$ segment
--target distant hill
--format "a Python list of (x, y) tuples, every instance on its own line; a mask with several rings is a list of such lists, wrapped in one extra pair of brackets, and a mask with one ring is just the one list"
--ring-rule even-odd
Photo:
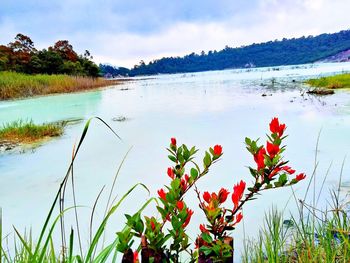
[(338, 53), (322, 59), (319, 61), (317, 62), (324, 62), (322, 63), (329, 62), (349, 62), (350, 60), (350, 49), (344, 51), (342, 51)]
[(288, 39), (278, 40), (234, 48), (226, 46), (223, 50), (217, 51), (210, 51), (206, 53), (203, 51), (199, 54), (192, 53), (183, 57), (166, 57), (152, 61), (147, 64), (142, 61), (132, 69), (110, 67), (110, 71), (106, 71), (106, 66), (100, 64), (100, 71), (114, 75), (127, 75), (131, 76), (144, 75), (150, 75), (162, 73), (175, 73), (196, 72), (212, 70), (219, 70), (233, 68), (256, 67), (286, 65), (310, 63), (323, 60), (332, 56), (339, 54), (348, 54), (344, 51), (350, 50), (350, 30), (345, 30), (337, 33)]

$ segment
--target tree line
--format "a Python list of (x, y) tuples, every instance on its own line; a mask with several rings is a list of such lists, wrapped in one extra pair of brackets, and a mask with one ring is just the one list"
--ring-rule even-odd
[(97, 77), (99, 74), (99, 68), (92, 60), (93, 57), (87, 49), (83, 55), (77, 54), (68, 40), (59, 40), (54, 45), (47, 48), (48, 49), (37, 50), (35, 47), (33, 42), (30, 37), (19, 33), (15, 36), (14, 41), (6, 45), (0, 45), (0, 71), (12, 71), (30, 74), (36, 74), (40, 73), (47, 74), (62, 74)]
[(337, 33), (329, 34), (323, 34), (316, 36), (312, 36), (297, 38), (277, 40), (258, 44), (255, 43), (251, 45), (234, 48), (226, 46), (225, 48), (219, 51), (214, 50), (207, 53), (203, 51), (199, 54), (193, 53), (187, 55), (183, 57), (165, 57), (151, 61), (147, 65), (143, 60), (137, 65), (130, 69), (121, 68), (105, 65), (100, 65), (101, 72), (116, 75), (127, 75), (131, 76), (142, 75), (148, 75), (164, 73), (177, 73), (194, 72), (235, 68), (273, 66), (312, 63), (345, 50), (350, 49), (350, 30), (345, 30)]

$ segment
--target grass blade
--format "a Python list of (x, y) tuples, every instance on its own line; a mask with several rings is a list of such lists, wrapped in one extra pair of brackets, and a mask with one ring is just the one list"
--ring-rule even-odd
[(98, 243), (100, 238), (104, 231), (106, 225), (110, 216), (115, 212), (120, 205), (137, 186), (141, 186), (145, 189), (146, 189), (148, 193), (150, 193), (148, 189), (144, 184), (140, 183), (138, 183), (128, 190), (118, 202), (117, 204), (112, 207), (103, 220), (98, 229), (90, 245), (85, 261), (86, 263), (91, 262), (92, 259), (91, 258), (96, 246), (97, 246)]

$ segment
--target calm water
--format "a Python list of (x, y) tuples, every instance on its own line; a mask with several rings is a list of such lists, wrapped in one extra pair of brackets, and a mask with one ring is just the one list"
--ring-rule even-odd
[[(277, 70), (271, 68), (219, 71), (191, 74), (163, 75), (128, 83), (100, 91), (5, 102), (0, 102), (0, 123), (21, 119), (30, 119), (38, 123), (74, 118), (88, 119), (93, 116), (100, 116), (111, 125), (124, 140), (119, 142), (99, 121), (93, 121), (74, 168), (78, 204), (83, 206), (79, 212), (87, 219), (80, 222), (83, 227), (83, 244), (87, 244), (88, 217), (97, 194), (105, 184), (106, 189), (100, 203), (96, 218), (103, 215), (104, 203), (114, 175), (121, 160), (128, 149), (133, 146), (118, 178), (115, 194), (120, 196), (135, 183), (142, 182), (149, 186), (152, 195), (168, 181), (166, 170), (170, 163), (165, 149), (168, 145), (170, 137), (176, 137), (178, 142), (197, 146), (201, 151), (198, 160), (202, 159), (201, 153), (208, 147), (217, 144), (223, 145), (224, 157), (198, 185), (201, 190), (216, 191), (223, 186), (231, 190), (234, 183), (242, 179), (249, 182), (251, 178), (245, 166), (254, 164), (244, 145), (245, 135), (252, 138), (263, 137), (267, 130), (271, 117), (278, 116), (288, 127), (287, 150), (284, 154), (293, 167), (310, 176), (313, 171), (317, 136), (321, 132), (318, 156), (319, 164), (316, 183), (318, 188), (329, 165), (333, 162), (320, 205), (324, 205), (330, 188), (337, 184), (343, 160), (350, 150), (350, 91), (339, 91), (333, 96), (317, 97), (304, 94), (305, 88), (301, 82), (305, 78), (350, 70), (350, 63), (311, 65), (282, 67)], [(34, 150), (19, 154), (0, 155), (0, 205), (3, 209), (4, 233), (13, 233), (12, 224), (23, 230), (31, 226), (35, 234), (41, 225), (68, 166), (73, 145), (78, 140), (84, 126), (83, 122), (68, 127), (63, 137), (53, 140)], [(286, 189), (267, 192), (257, 200), (246, 205), (244, 212), (245, 218), (245, 231), (248, 236), (254, 236), (261, 225), (264, 213), (274, 206), (283, 210), (291, 196), (291, 189)], [(131, 195), (109, 225), (110, 235), (107, 239), (113, 237), (114, 233), (122, 228), (123, 214), (135, 211), (148, 197), (146, 192), (140, 189)], [(198, 225), (204, 220), (197, 207), (194, 193), (187, 195), (187, 201), (196, 212), (190, 228), (191, 233), (198, 233)], [(243, 223), (234, 232), (236, 248), (242, 248), (243, 232)], [(344, 167), (343, 178), (344, 192), (350, 183), (350, 165), (348, 160)], [(307, 180), (294, 188), (298, 196), (303, 197), (307, 185)], [(291, 200), (285, 212), (286, 219), (295, 209), (295, 202)], [(116, 122), (111, 119), (124, 115), (128, 120), (124, 122)], [(68, 205), (72, 204), (69, 188)], [(71, 222), (71, 215), (67, 214), (67, 223)], [(154, 209), (150, 208), (145, 214), (150, 214)]]

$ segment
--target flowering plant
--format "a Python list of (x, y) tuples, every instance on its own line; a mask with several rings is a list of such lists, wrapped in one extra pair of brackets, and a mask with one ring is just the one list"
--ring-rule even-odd
[[(196, 182), (208, 173), (211, 166), (219, 160), (223, 154), (222, 146), (218, 145), (211, 147), (205, 152), (201, 167), (193, 160), (198, 150), (194, 146), (190, 148), (183, 144), (179, 146), (175, 138), (171, 138), (171, 145), (167, 149), (169, 153), (168, 157), (174, 165), (167, 169), (167, 174), (170, 179), (170, 184), (158, 190), (158, 201), (157, 209), (161, 218), (151, 217), (144, 217), (143, 221), (139, 212), (132, 216), (127, 215), (127, 227), (122, 231), (117, 233), (120, 243), (117, 250), (124, 253), (123, 262), (130, 262), (131, 257), (135, 263), (139, 258), (131, 249), (135, 237), (141, 239), (141, 252), (142, 262), (179, 262), (180, 253), (185, 252), (190, 253), (192, 263), (198, 260), (200, 262), (232, 262), (233, 246), (233, 240), (230, 233), (243, 218), (242, 208), (245, 203), (254, 199), (256, 195), (265, 190), (289, 186), (299, 182), (306, 177), (303, 173), (293, 176), (296, 171), (287, 165), (288, 161), (284, 161), (282, 157), (285, 147), (281, 145), (285, 138), (284, 133), (286, 128), (286, 124), (280, 124), (278, 119), (274, 118), (270, 124), (270, 133), (267, 137), (266, 145), (259, 145), (259, 140), (245, 139), (246, 146), (256, 163), (255, 167), (248, 167), (253, 179), (252, 186), (246, 187), (246, 182), (241, 181), (234, 185), (231, 193), (223, 187), (217, 192), (210, 193), (205, 191), (202, 195), (196, 186)], [(190, 248), (189, 238), (186, 232), (186, 228), (190, 222), (194, 212), (188, 207), (184, 200), (184, 195), (194, 186), (198, 198), (200, 209), (204, 212), (207, 222), (199, 226), (201, 234), (197, 238), (195, 244), (197, 249), (194, 253)], [(224, 204), (231, 198), (232, 204), (225, 207)], [(169, 226), (165, 232), (165, 225)]]
[(233, 186), (233, 190), (231, 196), (233, 207), (228, 208), (222, 207), (230, 192), (222, 187), (218, 193), (214, 193), (204, 192), (202, 201), (200, 192), (196, 189), (201, 208), (205, 214), (207, 221), (207, 225), (203, 224), (200, 225), (201, 234), (197, 239), (196, 244), (200, 252), (200, 257), (205, 258), (214, 258), (223, 261), (228, 258), (232, 257), (232, 246), (233, 240), (228, 236), (228, 232), (235, 229), (236, 225), (243, 219), (242, 208), (245, 203), (254, 199), (256, 195), (265, 190), (289, 186), (294, 184), (306, 178), (305, 174), (301, 173), (293, 177), (296, 171), (287, 165), (288, 161), (283, 161), (282, 154), (285, 150), (285, 146), (281, 145), (286, 136), (283, 136), (286, 128), (286, 124), (280, 124), (278, 118), (273, 118), (269, 126), (271, 132), (267, 136), (266, 147), (258, 144), (259, 139), (253, 140), (246, 138), (245, 141), (247, 149), (251, 154), (256, 164), (256, 167), (249, 167), (249, 171), (253, 178), (253, 183), (251, 187), (246, 188), (246, 183), (242, 180)]

